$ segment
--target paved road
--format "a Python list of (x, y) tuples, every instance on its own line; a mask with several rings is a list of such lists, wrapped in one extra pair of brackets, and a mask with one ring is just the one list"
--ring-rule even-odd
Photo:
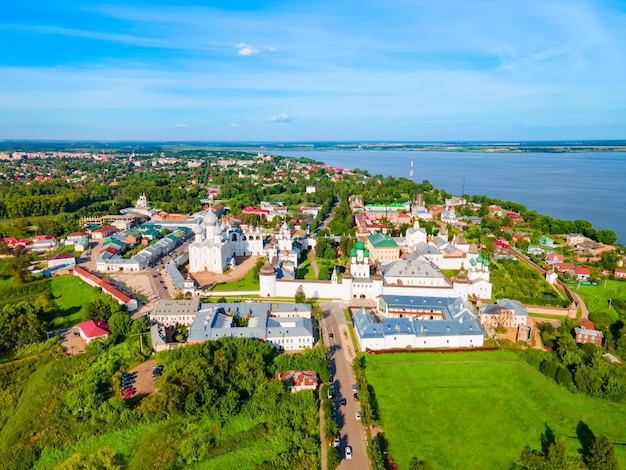
[[(356, 419), (356, 411), (360, 412), (360, 404), (352, 398), (354, 394), (352, 387), (356, 382), (352, 369), (352, 361), (355, 356), (352, 346), (346, 320), (345, 320), (341, 303), (337, 301), (321, 303), (324, 313), (321, 322), (322, 335), (326, 344), (330, 346), (329, 361), (331, 368), (331, 372), (334, 376), (335, 392), (335, 399), (338, 407), (337, 422), (339, 428), (341, 445), (339, 449), (342, 460), (339, 469), (370, 469), (370, 464), (366, 451), (366, 442), (365, 432), (360, 421)], [(351, 460), (344, 459), (346, 446), (351, 446), (353, 455)], [(346, 406), (341, 406), (339, 402), (341, 398), (346, 398)]]

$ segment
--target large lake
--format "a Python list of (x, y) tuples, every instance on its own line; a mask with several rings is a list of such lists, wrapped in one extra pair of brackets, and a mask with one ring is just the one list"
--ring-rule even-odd
[(363, 169), (374, 175), (409, 177), (410, 158), (414, 156), (414, 182), (428, 180), (435, 186), (455, 195), (460, 195), (464, 186), (465, 194), (484, 194), (498, 199), (516, 201), (537, 212), (565, 220), (585, 219), (591, 222), (596, 230), (608, 228), (616, 232), (621, 243), (626, 243), (626, 153), (621, 152), (560, 154), (554, 153), (484, 153), (421, 151), (288, 151), (278, 150), (272, 154), (294, 157), (304, 157), (323, 162), (334, 167)]

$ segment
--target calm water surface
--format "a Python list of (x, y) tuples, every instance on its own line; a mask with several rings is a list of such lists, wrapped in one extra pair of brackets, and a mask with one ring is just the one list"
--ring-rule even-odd
[(414, 182), (428, 180), (436, 187), (459, 196), (464, 186), (466, 195), (483, 194), (499, 199), (515, 201), (524, 204), (527, 208), (556, 218), (568, 220), (583, 219), (590, 221), (597, 230), (608, 228), (616, 232), (621, 243), (626, 243), (626, 202), (624, 194), (626, 187), (626, 153), (582, 153), (570, 154), (536, 153), (470, 153), (398, 151), (280, 151), (275, 154), (293, 157), (305, 157), (324, 162), (334, 167), (363, 169), (374, 175), (409, 177), (410, 157), (414, 157)]

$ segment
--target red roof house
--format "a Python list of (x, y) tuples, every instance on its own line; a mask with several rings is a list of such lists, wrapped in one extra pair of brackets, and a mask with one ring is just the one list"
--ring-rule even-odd
[(299, 370), (301, 371), (287, 371), (282, 373), (276, 372), (277, 378), (286, 382), (291, 392), (295, 392), (303, 390), (316, 390), (318, 383), (317, 373), (314, 371)]
[(564, 256), (563, 254), (549, 253), (546, 256), (546, 262), (550, 264), (563, 263), (564, 261)]
[(109, 334), (109, 329), (107, 323), (103, 321), (99, 320), (90, 320), (83, 322), (78, 325), (80, 336), (88, 343), (96, 338), (106, 338)]

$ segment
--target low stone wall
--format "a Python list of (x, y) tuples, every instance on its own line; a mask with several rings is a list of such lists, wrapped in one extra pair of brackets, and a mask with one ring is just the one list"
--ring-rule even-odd
[(552, 315), (575, 318), (577, 313), (577, 309), (573, 308), (561, 308), (540, 306), (528, 305), (523, 305), (525, 306), (529, 314), (534, 313), (539, 314)]

